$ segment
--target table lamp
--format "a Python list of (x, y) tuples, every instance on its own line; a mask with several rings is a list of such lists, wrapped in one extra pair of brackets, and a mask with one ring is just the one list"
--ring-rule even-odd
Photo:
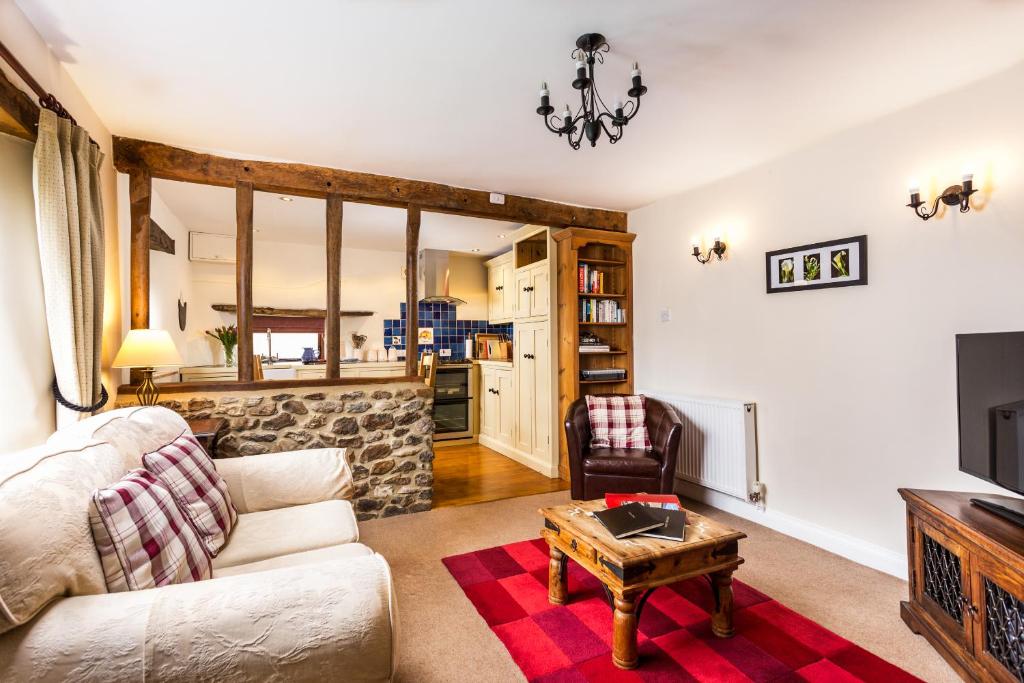
[(183, 361), (167, 331), (158, 329), (134, 329), (129, 331), (112, 365), (116, 368), (135, 368), (141, 370), (143, 381), (135, 392), (141, 405), (155, 405), (159, 397), (159, 390), (153, 380), (154, 367), (183, 366)]

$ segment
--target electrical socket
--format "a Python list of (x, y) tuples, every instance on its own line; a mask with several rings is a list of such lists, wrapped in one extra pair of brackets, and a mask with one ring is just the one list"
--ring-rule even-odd
[(443, 358), (446, 358), (451, 356), (451, 349), (440, 349), (439, 352), (439, 356)]
[(662, 309), (660, 313), (660, 321), (664, 323), (671, 322), (672, 318), (672, 313), (671, 309), (666, 307), (666, 308)]

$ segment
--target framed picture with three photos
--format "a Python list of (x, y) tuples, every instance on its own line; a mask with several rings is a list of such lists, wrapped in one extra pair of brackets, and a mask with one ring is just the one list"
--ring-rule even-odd
[(775, 293), (863, 285), (868, 283), (867, 250), (867, 235), (853, 237), (799, 246), (766, 253), (766, 293)]

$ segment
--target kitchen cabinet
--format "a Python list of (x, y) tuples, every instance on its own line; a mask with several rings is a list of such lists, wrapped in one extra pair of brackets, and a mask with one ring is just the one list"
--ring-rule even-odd
[(516, 414), (515, 419), (516, 426), (514, 444), (518, 450), (542, 458), (550, 454), (551, 416), (551, 397), (552, 389), (550, 357), (550, 329), (548, 321), (517, 323), (514, 335), (515, 365), (515, 384), (517, 388)]
[(548, 317), (550, 310), (550, 288), (549, 263), (545, 261), (515, 271), (514, 276), (516, 301), (515, 314), (515, 319), (524, 319)]
[(504, 323), (512, 320), (514, 313), (516, 297), (515, 299), (512, 254), (508, 252), (492, 259), (487, 262), (488, 319), (489, 323)]
[(479, 402), (480, 408), (480, 435), (484, 442), (489, 439), (502, 446), (511, 446), (513, 442), (515, 407), (515, 396), (512, 363), (490, 362), (481, 364), (480, 383), (482, 398)]

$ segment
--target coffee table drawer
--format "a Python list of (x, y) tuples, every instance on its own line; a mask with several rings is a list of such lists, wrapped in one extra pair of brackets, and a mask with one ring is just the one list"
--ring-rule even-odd
[(594, 548), (585, 542), (561, 530), (559, 535), (561, 540), (568, 546), (571, 552), (577, 559), (581, 559), (591, 563), (596, 562), (596, 552)]

